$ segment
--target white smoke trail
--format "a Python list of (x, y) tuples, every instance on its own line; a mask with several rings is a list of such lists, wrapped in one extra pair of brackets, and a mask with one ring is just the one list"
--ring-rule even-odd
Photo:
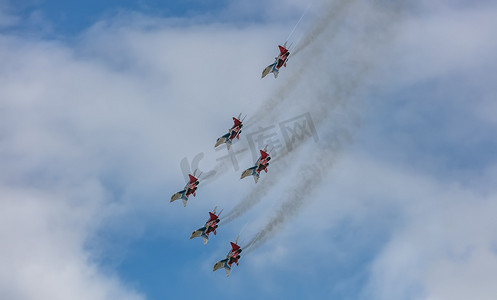
[[(355, 0), (339, 0), (326, 4), (321, 11), (327, 12), (316, 21), (316, 25), (305, 35), (311, 35), (315, 37), (312, 39), (305, 38), (301, 43), (306, 45), (297, 50), (299, 52), (314, 42), (316, 38), (326, 30), (326, 36), (322, 38), (327, 42), (321, 47), (313, 47), (312, 52), (300, 57), (298, 64), (288, 63), (293, 67), (289, 77), (285, 78), (285, 84), (280, 87), (269, 99), (262, 104), (249, 120), (253, 123), (270, 121), (275, 119), (275, 115), (278, 111), (276, 108), (288, 100), (289, 96), (304, 76), (314, 76), (311, 67), (316, 61), (322, 59), (330, 49), (329, 46), (337, 35), (341, 32), (343, 22), (347, 15), (346, 11)], [(289, 56), (293, 59), (295, 51)]]
[[(353, 61), (353, 65), (340, 69), (341, 73), (332, 77), (332, 90), (325, 99), (337, 101), (337, 99), (343, 104), (349, 105), (362, 84), (373, 72), (373, 67), (385, 58), (384, 53), (385, 46), (391, 42), (394, 35), (392, 25), (399, 20), (400, 15), (397, 6), (390, 9), (383, 7), (380, 11), (373, 6), (367, 15), (361, 15), (364, 22), (350, 42), (350, 54), (346, 60), (349, 64)], [(342, 124), (334, 123), (328, 136), (321, 140), (323, 144), (305, 156), (312, 159), (304, 161), (300, 167), (299, 181), (287, 187), (287, 193), (283, 196), (284, 201), (274, 215), (262, 229), (244, 246), (246, 254), (262, 245), (282, 228), (284, 223), (297, 214), (302, 205), (311, 199), (311, 193), (320, 182), (323, 177), (331, 168), (342, 145), (345, 137), (351, 129), (349, 114), (345, 108), (344, 114), (345, 120)], [(319, 107), (322, 111), (317, 122), (324, 121), (319, 119), (329, 117), (329, 111), (323, 105)], [(248, 200), (244, 204), (244, 208), (261, 200), (257, 196)], [(315, 95), (329, 93), (324, 89)]]
[(342, 0), (340, 1), (332, 1), (328, 2), (324, 8), (321, 10), (325, 12), (320, 18), (316, 20), (312, 27), (297, 44), (291, 55), (294, 56), (313, 43), (315, 39), (319, 37), (325, 30), (330, 30), (332, 26), (337, 30), (339, 30), (339, 26), (343, 23), (345, 15), (347, 17), (346, 10), (353, 5), (356, 0)]
[(311, 3), (309, 3), (305, 10), (296, 24), (288, 36), (285, 41), (289, 41), (289, 40), (292, 36), (295, 31), (300, 23), (307, 12), (309, 8), (311, 5)]
[(292, 180), (293, 184), (289, 187), (282, 196), (283, 202), (272, 218), (268, 222), (249, 242), (242, 247), (245, 251), (245, 254), (250, 253), (276, 234), (282, 228), (284, 223), (296, 215), (304, 204), (311, 199), (313, 190), (321, 183), (322, 179), (331, 169), (344, 144), (349, 143), (350, 134), (348, 126), (341, 126), (344, 124), (335, 124), (330, 136), (325, 137), (326, 143), (321, 145), (308, 155), (314, 159), (304, 162), (298, 166), (299, 171), (297, 180)]
[[(304, 96), (307, 100), (303, 109), (311, 112), (316, 128), (320, 127), (336, 109), (351, 105), (350, 98), (361, 89), (363, 84), (371, 73), (372, 68), (379, 59), (373, 59), (378, 49), (382, 49), (386, 42), (391, 36), (374, 35), (374, 38), (370, 38), (370, 30), (384, 29), (385, 18), (395, 20), (395, 17), (381, 15), (381, 17), (373, 17), (374, 24), (365, 21), (363, 30), (347, 35), (346, 42), (347, 51), (339, 56), (333, 53), (325, 53), (324, 50), (336, 49), (340, 51), (340, 41), (334, 42), (334, 39), (343, 39), (343, 33), (341, 37), (334, 25), (328, 30), (320, 30), (321, 37), (319, 41), (315, 39), (309, 50), (315, 55), (312, 62), (306, 65), (311, 67), (306, 73), (306, 77), (292, 76), (289, 83), (285, 87), (285, 93), (279, 93), (264, 105), (259, 115), (266, 116), (262, 111), (266, 111), (268, 117), (272, 111), (278, 111), (279, 107), (290, 104), (292, 100), (288, 95), (296, 90), (305, 90)], [(241, 216), (244, 212), (260, 202), (281, 179), (294, 160), (286, 157), (298, 150), (307, 142), (308, 138), (301, 140), (299, 144), (292, 145), (291, 149), (286, 148), (272, 162), (270, 172), (259, 185), (238, 204), (225, 215), (224, 224), (228, 223)], [(320, 78), (311, 78), (310, 69), (313, 73), (320, 74)], [(340, 1), (340, 6), (343, 10), (346, 5)], [(323, 23), (321, 20), (317, 28), (321, 29)], [(305, 69), (296, 71), (300, 74), (304, 73)]]
[[(322, 59), (326, 54), (327, 47), (323, 46), (321, 47), (313, 47), (312, 54), (305, 56), (299, 57), (299, 62), (291, 66), (294, 68), (290, 73), (290, 77), (285, 78), (285, 84), (281, 87), (251, 115), (245, 123), (245, 125), (254, 124), (262, 124), (276, 120), (275, 114), (281, 110), (277, 109), (289, 102), (288, 101), (289, 96), (297, 87), (303, 76), (313, 76), (309, 69), (318, 60)], [(304, 46), (299, 47), (298, 52), (314, 42), (315, 38), (321, 35), (326, 30), (327, 34), (323, 37), (327, 42), (327, 44), (331, 42), (341, 30), (342, 24), (347, 15), (346, 11), (355, 0), (339, 0), (326, 3), (322, 9), (325, 13), (317, 19), (314, 26), (305, 35), (314, 37), (311, 39), (307, 37), (299, 44)], [(231, 165), (229, 160), (221, 160), (213, 168), (214, 172), (207, 175), (202, 178), (202, 185), (205, 186), (215, 181), (222, 176), (229, 170)], [(262, 193), (255, 191), (246, 198), (259, 198), (265, 195), (265, 188), (262, 186)], [(310, 7), (310, 3), (292, 31), (292, 34)], [(238, 158), (243, 158), (247, 153), (238, 154)], [(272, 162), (283, 159), (281, 156)], [(238, 210), (245, 206), (241, 203)], [(293, 149), (296, 149), (300, 146), (296, 145)], [(263, 186), (269, 186), (266, 182)], [(296, 54), (293, 52), (292, 57)]]
[[(255, 187), (248, 195), (226, 214), (223, 223), (226, 224), (234, 220), (261, 201), (277, 183), (281, 180), (291, 167), (290, 165), (295, 161), (294, 156), (299, 155), (298, 150), (305, 145), (312, 136), (305, 136), (304, 138), (293, 144), (291, 148), (284, 148), (275, 159), (271, 161), (272, 163), (268, 176), (260, 181), (260, 185)], [(342, 84), (338, 80), (334, 85), (334, 92), (330, 93), (322, 92), (320, 96), (326, 104), (317, 106), (318, 110), (313, 113), (313, 120), (316, 127), (322, 125), (337, 109), (341, 110), (347, 105), (352, 106), (351, 99), (352, 95), (360, 88), (360, 82), (365, 76), (368, 70), (357, 70), (354, 77)], [(352, 127), (357, 118), (356, 113), (350, 110), (341, 113), (348, 117), (344, 121), (350, 122)], [(340, 140), (351, 140), (348, 131), (342, 130), (340, 133)], [(321, 142), (315, 147), (327, 147), (331, 142), (321, 138)], [(337, 136), (333, 137), (332, 141), (335, 143), (332, 145), (334, 149), (338, 149)], [(305, 153), (304, 157), (316, 157), (315, 153)], [(327, 157), (316, 156), (321, 160)], [(308, 164), (307, 159), (305, 165)]]
[[(304, 111), (311, 112), (315, 127), (320, 128), (338, 108), (352, 107), (351, 98), (360, 91), (364, 83), (371, 78), (373, 67), (384, 59), (383, 51), (391, 41), (393, 37), (392, 25), (399, 19), (399, 12), (395, 9), (376, 10), (370, 7), (361, 10), (369, 13), (352, 17), (352, 21), (358, 23), (355, 28), (349, 24), (346, 31), (341, 26), (343, 20), (348, 18), (347, 14), (348, 8), (353, 8), (344, 1), (338, 1), (333, 5), (326, 6), (334, 13), (327, 12), (325, 16), (332, 15), (340, 20), (319, 20), (314, 28), (312, 39), (307, 39), (307, 46), (300, 49), (308, 51), (311, 55), (302, 56), (301, 62), (297, 69), (276, 94), (263, 104), (255, 115), (259, 122), (274, 119), (275, 113), (279, 114), (284, 107), (299, 104)], [(307, 143), (308, 137), (295, 144), (289, 149), (285, 148), (271, 162), (269, 174), (263, 178), (247, 196), (226, 214), (223, 220), (223, 225), (233, 221), (262, 200), (282, 178), (288, 179), (285, 175), (297, 158), (295, 153)], [(264, 236), (278, 228), (275, 224), (280, 224), (288, 218), (279, 216), (267, 225), (249, 244), (258, 244), (257, 240), (264, 240)], [(310, 172), (324, 172), (315, 167), (311, 169), (312, 162), (307, 162), (301, 167)], [(302, 195), (299, 191), (305, 190), (306, 186), (299, 185), (298, 189), (292, 189), (292, 196)], [(341, 112), (351, 121), (355, 118), (350, 109)], [(304, 103), (292, 96), (297, 92), (303, 93)], [(324, 159), (315, 153), (305, 153), (305, 157), (320, 157), (320, 162)], [(340, 140), (344, 140), (347, 130), (342, 130)], [(292, 211), (286, 207), (281, 209), (281, 213)], [(321, 139), (325, 145), (329, 145), (329, 141)], [(339, 149), (335, 143), (333, 149)], [(322, 24), (330, 24), (328, 28)], [(335, 142), (338, 137), (332, 137)], [(296, 200), (291, 203), (301, 203)], [(309, 198), (298, 198), (301, 200)], [(315, 182), (309, 185), (314, 186)]]
[[(301, 57), (300, 63), (295, 65), (290, 77), (285, 79), (285, 84), (272, 95), (268, 100), (263, 103), (247, 122), (252, 123), (263, 123), (276, 119), (275, 114), (279, 112), (279, 108), (288, 103), (289, 96), (299, 85), (303, 76), (313, 76), (312, 73), (323, 73), (321, 72), (313, 72), (309, 69), (314, 67), (319, 60), (326, 58), (328, 48), (324, 46), (320, 46), (312, 48), (312, 55)], [(331, 43), (341, 30), (341, 26), (343, 21), (347, 15), (346, 11), (351, 5), (353, 1), (347, 0), (339, 0), (331, 3), (327, 3), (322, 10), (327, 12), (317, 20), (316, 25), (312, 27), (308, 34), (313, 36), (313, 39), (306, 39), (302, 42), (309, 45), (321, 34), (327, 29), (323, 39), (326, 40), (326, 44)], [(224, 224), (230, 222), (260, 201), (278, 180), (279, 176), (272, 176), (261, 183), (233, 209), (225, 216)], [(272, 161), (271, 174), (282, 173), (286, 168), (282, 168), (282, 165), (275, 165), (279, 161), (284, 160), (285, 156), (296, 150), (308, 140), (304, 139), (298, 144), (292, 145), (292, 150), (283, 152)], [(332, 103), (316, 111), (313, 115), (313, 120), (318, 126), (326, 116), (334, 107), (337, 103)], [(309, 104), (310, 107), (316, 107), (315, 102), (321, 102), (320, 99), (312, 95)], [(222, 168), (227, 169), (226, 164), (222, 162), (216, 167), (220, 170)], [(217, 178), (223, 172), (217, 172)], [(305, 48), (301, 47), (299, 51)], [(313, 110), (308, 108), (307, 111)]]

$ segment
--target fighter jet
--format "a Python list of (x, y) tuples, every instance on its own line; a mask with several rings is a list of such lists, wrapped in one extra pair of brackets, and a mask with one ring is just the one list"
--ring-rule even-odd
[(251, 175), (254, 177), (255, 183), (257, 183), (259, 179), (261, 171), (263, 171), (264, 170), (267, 174), (267, 168), (271, 159), (268, 152), (266, 152), (267, 150), (267, 146), (263, 149), (265, 150), (260, 150), (261, 155), (253, 167), (249, 168), (242, 172), (240, 180), (246, 177)]
[(260, 78), (263, 78), (270, 73), (273, 73), (275, 78), (277, 78), (279, 73), (279, 71), (282, 66), (286, 67), (286, 64), (288, 60), (290, 53), (288, 49), (286, 47), (287, 42), (285, 42), (283, 46), (279, 45), (278, 47), (279, 47), (280, 52), (279, 56), (275, 57), (275, 62), (264, 69), (262, 73), (262, 77)]
[(239, 139), (239, 136), (242, 131), (240, 130), (243, 126), (242, 122), (246, 118), (241, 119), (241, 112), (238, 118), (233, 117), (234, 124), (228, 133), (217, 139), (215, 146), (216, 147), (224, 143), (226, 143), (228, 150), (230, 149), (232, 143), (235, 138)]
[(223, 210), (220, 211), (218, 215), (216, 215), (216, 211), (217, 207), (215, 207), (213, 211), (209, 213), (209, 218), (203, 227), (200, 228), (194, 231), (191, 236), (190, 239), (192, 239), (196, 237), (202, 236), (204, 245), (208, 242), (209, 236), (209, 235), (212, 231), (216, 236), (216, 230), (220, 221), (219, 217), (222, 211)]
[(172, 202), (178, 199), (182, 199), (185, 208), (187, 203), (189, 195), (193, 194), (194, 198), (196, 195), (197, 185), (199, 184), (199, 180), (195, 177), (197, 171), (195, 171), (193, 175), (191, 174), (187, 175), (189, 176), (189, 181), (185, 187), (184, 190), (182, 190), (172, 195), (170, 202)]
[(224, 267), (227, 276), (229, 276), (231, 270), (231, 266), (234, 262), (238, 267), (238, 261), (240, 258), (240, 254), (243, 250), (237, 244), (238, 240), (238, 236), (234, 243), (230, 242), (232, 248), (227, 255), (225, 259), (222, 260), (217, 262), (214, 266), (213, 271), (215, 271), (219, 269)]

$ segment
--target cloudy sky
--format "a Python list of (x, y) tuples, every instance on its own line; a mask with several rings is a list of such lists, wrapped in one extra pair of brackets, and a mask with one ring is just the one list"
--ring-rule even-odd
[[(307, 2), (294, 0), (246, 1), (124, 1), (0, 0), (0, 299), (172, 299), (181, 298), (296, 299), (423, 299), (436, 300), (497, 299), (497, 146), (497, 39), (497, 5), (492, 1), (397, 1), (340, 0)], [(254, 163), (250, 139), (258, 137), (272, 135), (271, 141), (255, 140), (256, 147), (270, 142), (274, 160), (256, 185), (250, 177), (239, 181), (240, 173)], [(200, 183), (198, 193), (185, 207), (178, 201), (169, 204), (170, 196), (184, 187), (184, 169), (196, 166), (205, 173), (217, 172)], [(214, 150), (215, 141), (232, 125), (231, 117), (241, 112), (248, 117), (241, 139), (233, 144), (233, 162), (224, 147)], [(200, 239), (188, 239), (192, 231), (203, 225), (214, 205), (223, 210), (219, 232), (204, 246)], [(223, 270), (212, 272), (213, 263), (224, 258), (237, 235), (247, 251), (227, 279)], [(261, 80), (260, 75), (287, 39), (292, 55), (277, 79), (270, 75)], [(290, 144), (284, 132), (306, 127)]]

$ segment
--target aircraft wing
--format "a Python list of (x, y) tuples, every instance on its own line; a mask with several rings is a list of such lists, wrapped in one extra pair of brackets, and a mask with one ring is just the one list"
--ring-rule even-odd
[(224, 267), (225, 267), (226, 264), (228, 260), (227, 258), (222, 260), (215, 263), (215, 264), (213, 268), (213, 271), (215, 271)]
[(254, 178), (255, 183), (257, 183), (259, 178), (259, 173), (257, 173), (257, 166), (255, 166), (248, 169), (243, 172), (240, 179), (242, 179), (248, 176), (252, 175)]
[(176, 193), (172, 195), (170, 202), (172, 202), (179, 199), (183, 198), (186, 191), (187, 190), (183, 190), (181, 191)]
[(204, 231), (205, 233), (206, 227), (201, 227), (203, 228), (200, 228), (194, 231), (191, 236), (190, 239), (192, 239), (196, 237), (200, 237), (201, 236)]
[(215, 147), (217, 147), (222, 144), (228, 141), (230, 133), (228, 133), (222, 136), (223, 137), (218, 138), (216, 142)]
[(254, 167), (256, 166), (252, 167), (246, 170), (241, 174), (241, 178), (239, 179), (242, 179), (248, 176), (253, 175), (253, 171), (254, 171), (256, 167)]
[(171, 198), (170, 202), (172, 202), (179, 199), (182, 199), (183, 205), (186, 207), (188, 199), (186, 195), (186, 190), (182, 190), (182, 191), (175, 193)]
[(276, 63), (274, 63), (270, 65), (265, 68), (262, 73), (262, 77), (260, 78), (263, 78), (269, 74), (269, 72), (270, 74), (272, 70)]
[(214, 271), (218, 270), (222, 268), (226, 268), (225, 269), (227, 276), (229, 276), (231, 268), (227, 263), (228, 259), (227, 258), (218, 262), (214, 265), (213, 270)]

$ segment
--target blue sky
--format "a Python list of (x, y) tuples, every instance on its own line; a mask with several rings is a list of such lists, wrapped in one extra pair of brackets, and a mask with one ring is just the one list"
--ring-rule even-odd
[(130, 11), (141, 12), (151, 16), (166, 17), (185, 17), (203, 15), (211, 13), (215, 13), (225, 7), (226, 3), (222, 1), (131, 1), (127, 0), (123, 1), (87, 1), (83, 2), (77, 1), (37, 0), (19, 2), (15, 1), (7, 1), (5, 6), (12, 12), (26, 20), (35, 15), (46, 20), (56, 33), (61, 33), (64, 35), (77, 34), (85, 30), (96, 22), (107, 17), (112, 17), (116, 14), (123, 11)]
[[(394, 8), (381, 1), (316, 1), (310, 6), (299, 1), (72, 1), (0, 1), (0, 239), (0, 299), (125, 299), (226, 298), (251, 299), (494, 299), (497, 292), (497, 237), (494, 232), (497, 191), (496, 99), (497, 43), (493, 39), (497, 8), (492, 2), (440, 1), (435, 5), (429, 1)], [(226, 150), (214, 151), (215, 140), (231, 126), (231, 117), (241, 112), (248, 115), (244, 135), (233, 147), (241, 151), (249, 146), (246, 138), (261, 127), (280, 126), (285, 121), (308, 112), (320, 140), (310, 137), (289, 150), (277, 148), (268, 171), (256, 185), (251, 179), (239, 180), (239, 173), (254, 162), (251, 154), (238, 155), (239, 170), (217, 161)], [(191, 160), (202, 152), (201, 170), (216, 170), (218, 175), (201, 183), (197, 194), (184, 209), (180, 202), (169, 203), (170, 196), (184, 186), (181, 159)], [(205, 247), (200, 239), (188, 239), (192, 231), (202, 226), (215, 205), (227, 216), (241, 203), (250, 207), (231, 222), (223, 224)], [(237, 234), (244, 245), (260, 232), (267, 234), (236, 265), (227, 279), (223, 271), (212, 272), (213, 264), (224, 257)], [(305, 10), (306, 14), (290, 39), (293, 55), (277, 79), (259, 77)]]

